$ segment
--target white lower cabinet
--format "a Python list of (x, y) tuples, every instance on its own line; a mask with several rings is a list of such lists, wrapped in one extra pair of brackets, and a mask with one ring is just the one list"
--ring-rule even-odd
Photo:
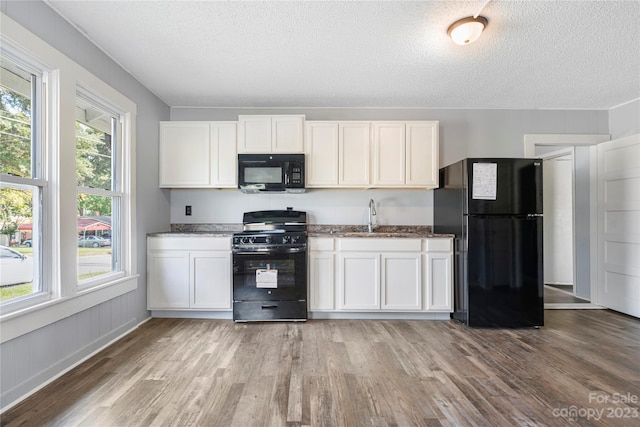
[(173, 309), (187, 307), (189, 306), (189, 253), (184, 251), (161, 251), (163, 252), (149, 253), (148, 258), (148, 309), (162, 308), (163, 309)]
[(422, 310), (422, 302), (421, 253), (402, 253), (385, 253), (381, 254), (381, 308), (387, 310)]
[(309, 283), (312, 284), (309, 288), (309, 310), (335, 310), (334, 285), (334, 260), (335, 256), (333, 252), (325, 252), (310, 251), (308, 255), (309, 275)]
[(453, 244), (452, 239), (425, 239), (426, 252), (423, 254), (425, 277), (425, 309), (429, 311), (449, 312), (453, 311), (453, 251)]
[(223, 251), (195, 251), (190, 253), (190, 266), (191, 270), (190, 279), (191, 298), (190, 299), (190, 307), (195, 308), (222, 309), (231, 309), (231, 278), (230, 274), (231, 258), (231, 254)]
[(147, 285), (149, 310), (231, 310), (231, 237), (149, 237), (147, 241), (148, 257), (148, 270)]
[(372, 252), (345, 252), (338, 255), (339, 261), (339, 308), (343, 310), (375, 310), (380, 309), (380, 300), (379, 296), (380, 292), (379, 254)]
[(310, 311), (361, 311), (374, 312), (379, 311), (400, 312), (407, 311), (430, 312), (452, 312), (452, 238), (413, 239), (401, 238), (311, 238), (309, 240), (309, 279)]

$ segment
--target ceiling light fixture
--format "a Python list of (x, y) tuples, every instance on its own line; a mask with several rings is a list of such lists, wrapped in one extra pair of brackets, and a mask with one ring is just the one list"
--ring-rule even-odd
[(455, 22), (448, 28), (447, 33), (457, 45), (464, 45), (469, 44), (478, 39), (488, 23), (487, 17), (479, 16), (469, 17), (461, 19)]

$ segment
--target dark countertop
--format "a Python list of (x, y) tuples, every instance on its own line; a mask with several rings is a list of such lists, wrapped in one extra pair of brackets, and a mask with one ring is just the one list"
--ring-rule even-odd
[(455, 236), (448, 234), (433, 234), (431, 226), (419, 225), (381, 225), (376, 227), (373, 232), (368, 232), (367, 226), (357, 225), (309, 225), (308, 230), (308, 237), (315, 237), (350, 238), (451, 238)]
[[(319, 224), (309, 224), (307, 228), (309, 237), (352, 238), (454, 238), (453, 234), (433, 234), (431, 226), (419, 225), (379, 225), (374, 232), (367, 232), (367, 225), (341, 225)], [(230, 237), (235, 233), (242, 231), (242, 224), (172, 224), (170, 232), (163, 232), (147, 233), (148, 237)]]
[(147, 237), (232, 237), (235, 231), (171, 231), (167, 232), (161, 232), (147, 233)]

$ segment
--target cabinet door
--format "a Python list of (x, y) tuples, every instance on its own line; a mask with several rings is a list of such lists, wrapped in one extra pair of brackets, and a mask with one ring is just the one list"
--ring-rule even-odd
[(308, 187), (325, 187), (338, 185), (339, 131), (338, 122), (306, 122), (305, 155), (306, 153), (306, 181), (305, 185)]
[(214, 122), (210, 124), (211, 142), (211, 186), (219, 188), (233, 188), (237, 187), (237, 122)]
[(231, 309), (231, 256), (228, 252), (218, 251), (195, 251), (190, 253), (191, 277), (190, 283), (191, 291), (191, 307), (196, 308), (219, 309)]
[(244, 116), (240, 115), (238, 122), (238, 142), (237, 149), (238, 153), (267, 153), (271, 152), (272, 139), (271, 122), (271, 116), (266, 116), (254, 115)]
[(420, 253), (383, 253), (381, 256), (381, 273), (382, 309), (393, 310), (421, 310), (422, 304), (421, 259)]
[(452, 254), (444, 252), (443, 253), (435, 252), (425, 254), (425, 291), (426, 295), (425, 304), (426, 311), (436, 311), (451, 312), (453, 308), (452, 298), (453, 294), (452, 275)]
[(343, 310), (378, 310), (380, 307), (380, 301), (379, 297), (380, 293), (379, 262), (380, 257), (378, 253), (364, 253), (340, 253), (339, 258), (340, 267), (339, 276), (339, 288), (340, 292), (339, 301), (339, 308)]
[(210, 133), (209, 122), (160, 122), (159, 165), (160, 187), (206, 187), (210, 185)]
[(304, 153), (304, 116), (272, 116), (271, 121), (271, 152), (276, 153)]
[(370, 147), (371, 143), (370, 126), (370, 122), (343, 122), (339, 124), (339, 185), (361, 187), (370, 185)]
[(378, 186), (404, 186), (405, 182), (405, 158), (407, 158), (405, 151), (405, 124), (402, 122), (373, 122), (374, 131), (373, 156), (374, 164), (373, 185)]
[(439, 138), (438, 122), (406, 122), (406, 186), (434, 187), (438, 187), (439, 169), (439, 154), (438, 150), (439, 142)]
[(150, 252), (148, 258), (148, 309), (168, 309), (189, 308), (189, 254), (185, 251), (164, 251), (162, 252)]
[(334, 256), (333, 252), (309, 252), (309, 290), (310, 310), (335, 310), (334, 299)]

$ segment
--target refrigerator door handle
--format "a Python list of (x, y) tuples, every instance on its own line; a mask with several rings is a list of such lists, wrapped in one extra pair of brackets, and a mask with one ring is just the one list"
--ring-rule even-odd
[(542, 217), (543, 217), (543, 214), (527, 214), (527, 218)]

